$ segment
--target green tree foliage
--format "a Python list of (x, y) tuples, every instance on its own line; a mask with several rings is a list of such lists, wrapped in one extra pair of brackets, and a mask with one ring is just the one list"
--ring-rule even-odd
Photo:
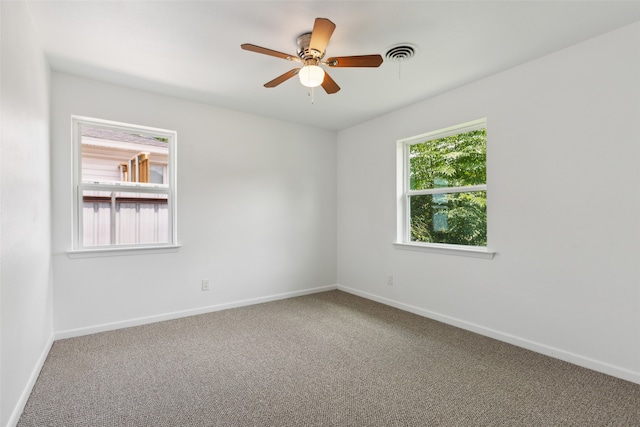
[[(486, 128), (436, 139), (410, 146), (410, 190), (422, 190), (447, 187), (457, 187), (486, 184)], [(479, 246), (486, 246), (486, 191), (477, 191), (473, 192), (449, 193), (410, 196), (411, 241)]]

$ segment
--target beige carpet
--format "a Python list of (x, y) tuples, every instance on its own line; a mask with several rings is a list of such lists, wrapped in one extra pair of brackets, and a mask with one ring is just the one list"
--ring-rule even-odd
[(39, 426), (640, 426), (640, 386), (595, 372), (338, 291), (324, 293), (70, 339), (55, 342), (19, 422), (18, 427)]

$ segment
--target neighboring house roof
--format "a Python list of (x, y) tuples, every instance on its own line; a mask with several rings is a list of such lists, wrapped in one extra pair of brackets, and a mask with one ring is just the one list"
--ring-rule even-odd
[(90, 137), (99, 139), (124, 142), (128, 142), (159, 147), (167, 147), (167, 143), (148, 136), (137, 135), (115, 130), (103, 129), (83, 126), (81, 132), (82, 136)]

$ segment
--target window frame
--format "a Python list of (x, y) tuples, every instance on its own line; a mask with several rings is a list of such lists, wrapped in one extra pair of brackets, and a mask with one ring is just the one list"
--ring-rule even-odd
[[(76, 254), (150, 253), (167, 250), (174, 250), (180, 246), (177, 239), (177, 131), (81, 116), (71, 115), (72, 169), (72, 248), (67, 252), (71, 255)], [(152, 194), (166, 194), (168, 207), (168, 241), (164, 243), (149, 243), (115, 244), (96, 246), (84, 246), (83, 239), (83, 191), (130, 192)], [(95, 128), (119, 131), (153, 137), (167, 138), (168, 156), (168, 162), (166, 169), (169, 176), (165, 183), (161, 184), (129, 182), (82, 182), (82, 139), (81, 126), (89, 126)]]
[(412, 145), (423, 143), (433, 140), (481, 129), (487, 129), (487, 122), (486, 117), (441, 129), (410, 137), (397, 140), (396, 150), (397, 156), (397, 229), (395, 245), (397, 249), (403, 249), (485, 258), (493, 258), (495, 252), (488, 247), (489, 239), (487, 226), (487, 246), (476, 246), (429, 242), (417, 242), (411, 240), (410, 199), (413, 196), (458, 193), (467, 193), (477, 191), (486, 191), (488, 196), (486, 179), (484, 184), (455, 187), (440, 187), (423, 190), (410, 190), (410, 149)]

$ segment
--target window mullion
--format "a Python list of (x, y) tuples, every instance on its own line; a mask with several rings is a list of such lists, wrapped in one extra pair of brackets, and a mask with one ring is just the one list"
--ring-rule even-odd
[(110, 229), (110, 241), (111, 245), (117, 244), (116, 239), (116, 221), (117, 209), (116, 202), (117, 204), (116, 197), (116, 193), (111, 191), (111, 206)]
[(134, 185), (126, 185), (102, 183), (97, 183), (82, 183), (78, 185), (82, 190), (93, 191), (112, 191), (124, 193), (145, 193), (166, 194), (170, 194), (171, 190), (165, 185), (160, 186), (146, 185), (142, 186)]
[(482, 191), (487, 191), (487, 184), (481, 184), (479, 185), (468, 186), (454, 187), (444, 187), (428, 189), (420, 190), (408, 190), (407, 193), (408, 196), (440, 194)]

